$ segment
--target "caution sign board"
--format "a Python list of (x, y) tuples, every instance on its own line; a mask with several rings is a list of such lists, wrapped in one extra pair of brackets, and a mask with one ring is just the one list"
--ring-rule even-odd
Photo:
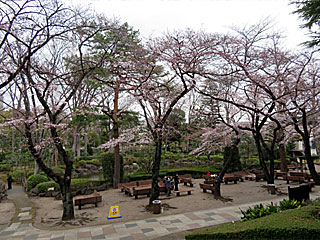
[(121, 218), (122, 217), (120, 213), (120, 209), (119, 206), (110, 206), (108, 218), (107, 216), (107, 219)]

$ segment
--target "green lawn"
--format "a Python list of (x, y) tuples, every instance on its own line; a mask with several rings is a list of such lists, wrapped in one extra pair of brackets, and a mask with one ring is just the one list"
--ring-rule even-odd
[(196, 231), (191, 234), (186, 236), (186, 240), (195, 239), (272, 239), (320, 239), (320, 218), (315, 216), (314, 211), (319, 213), (320, 205), (320, 201), (298, 209), (287, 210), (279, 213), (275, 213), (268, 216), (245, 222), (241, 222), (229, 223), (209, 228)]

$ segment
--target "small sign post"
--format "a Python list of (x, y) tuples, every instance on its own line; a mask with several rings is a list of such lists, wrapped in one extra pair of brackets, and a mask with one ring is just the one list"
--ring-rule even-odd
[(110, 206), (108, 218), (107, 216), (107, 219), (121, 218), (122, 217), (120, 213), (120, 209), (119, 206)]

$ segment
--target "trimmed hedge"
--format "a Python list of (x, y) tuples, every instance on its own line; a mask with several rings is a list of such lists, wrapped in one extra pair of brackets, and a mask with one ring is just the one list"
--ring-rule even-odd
[(288, 210), (273, 214), (260, 218), (251, 221), (230, 223), (225, 224), (201, 230), (196, 231), (189, 235), (184, 236), (186, 240), (203, 239), (319, 239), (320, 229), (320, 219), (313, 215), (313, 211), (319, 211), (320, 205), (320, 201), (302, 208)]
[(45, 182), (49, 182), (49, 181), (48, 177), (43, 175), (37, 174), (35, 175), (30, 176), (27, 180), (27, 191), (29, 191), (33, 188), (35, 187), (40, 183)]
[(7, 172), (11, 170), (11, 168), (9, 164), (0, 164), (0, 172)]
[(13, 171), (12, 174), (11, 174), (15, 182), (21, 183), (23, 178), (24, 178), (24, 176), (25, 172), (22, 170), (15, 170), (17, 171)]
[(43, 182), (36, 185), (36, 188), (37, 194), (47, 192), (48, 190), (48, 188), (52, 188), (53, 187), (55, 191), (59, 191), (60, 189), (59, 184), (55, 183), (57, 182), (51, 181), (49, 182)]
[(76, 179), (71, 179), (71, 190), (77, 190), (88, 187), (94, 187), (99, 186), (105, 183), (105, 180), (96, 180), (84, 178), (74, 178)]
[[(163, 169), (159, 171), (159, 177), (161, 178), (165, 176), (172, 176), (176, 174), (183, 175), (183, 174), (200, 175), (206, 174), (209, 170), (212, 173), (218, 173), (221, 169), (220, 167), (220, 170), (216, 165), (216, 167), (212, 167), (192, 168), (187, 168), (167, 169)], [(136, 172), (136, 173), (125, 175), (125, 178), (128, 178), (130, 182), (131, 181), (143, 180), (152, 178), (152, 173), (140, 172)]]

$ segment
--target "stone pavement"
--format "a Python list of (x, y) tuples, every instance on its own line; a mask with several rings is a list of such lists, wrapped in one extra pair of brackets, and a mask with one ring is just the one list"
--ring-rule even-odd
[[(228, 207), (190, 212), (181, 214), (166, 216), (157, 215), (153, 218), (135, 221), (126, 222), (122, 223), (110, 224), (111, 219), (106, 225), (79, 228), (75, 229), (58, 231), (42, 230), (34, 228), (29, 218), (32, 217), (32, 206), (29, 207), (17, 208), (17, 215), (19, 220), (0, 232), (0, 239), (7, 240), (7, 239), (24, 240), (96, 240), (100, 239), (117, 240), (127, 240), (150, 239), (162, 237), (172, 234), (186, 231), (220, 224), (228, 222), (240, 220), (241, 214), (239, 208), (245, 209), (249, 206), (253, 206), (261, 203), (266, 204), (270, 204), (270, 200), (267, 201), (251, 203)], [(287, 196), (284, 196), (273, 201), (273, 203), (277, 203)], [(181, 236), (175, 239), (184, 239)], [(319, 196), (311, 196), (312, 199)]]
[[(122, 223), (101, 225), (99, 226), (88, 227), (59, 231), (47, 231), (34, 228), (31, 223), (24, 223), (23, 219), (19, 222), (13, 223), (1, 232), (0, 233), (0, 239), (33, 240), (72, 240), (76, 239), (87, 240), (109, 239), (126, 240), (149, 239), (156, 238), (174, 233), (211, 226), (233, 221), (236, 221), (240, 219), (241, 215), (239, 208), (244, 209), (262, 202), (257, 202), (255, 203), (245, 204), (241, 205), (216, 209), (204, 210), (175, 215), (165, 216), (157, 215), (153, 218), (141, 220)], [(273, 201), (274, 203), (283, 199), (283, 197)], [(18, 215), (23, 216), (22, 209)], [(270, 201), (266, 201), (265, 204), (270, 204)]]

